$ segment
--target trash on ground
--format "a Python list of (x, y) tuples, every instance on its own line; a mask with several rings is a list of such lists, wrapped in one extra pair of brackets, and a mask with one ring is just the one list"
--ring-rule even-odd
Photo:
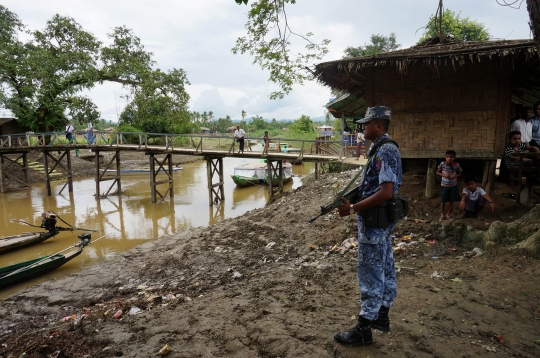
[(216, 246), (214, 250), (214, 252), (219, 253), (223, 252), (223, 248), (219, 246)]
[(481, 256), (483, 255), (483, 251), (479, 248), (477, 247), (472, 250), (472, 251), (476, 253), (476, 256)]
[(451, 281), (456, 282), (462, 282), (463, 280), (459, 278), (454, 278), (452, 279), (451, 280)]
[(134, 315), (138, 315), (136, 314), (142, 313), (142, 310), (139, 308), (135, 306), (133, 306), (133, 308), (132, 306), (128, 312), (128, 315), (132, 316)]
[(122, 310), (118, 310), (114, 315), (113, 317), (116, 319), (118, 319), (122, 316), (123, 312)]
[(164, 357), (168, 355), (171, 351), (171, 349), (167, 344), (159, 350), (158, 355), (162, 357)]
[[(274, 242), (269, 242), (265, 247), (268, 249), (272, 248), (276, 243)], [(311, 249), (311, 245), (310, 243), (310, 247)]]

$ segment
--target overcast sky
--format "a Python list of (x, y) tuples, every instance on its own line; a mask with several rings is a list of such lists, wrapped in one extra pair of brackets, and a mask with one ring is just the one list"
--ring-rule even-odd
[[(124, 25), (134, 30), (148, 51), (153, 52), (157, 66), (163, 70), (180, 67), (185, 70), (191, 85), (186, 88), (191, 97), (190, 110), (214, 112), (216, 118), (229, 115), (234, 119), (240, 119), (242, 110), (246, 111), (248, 117), (258, 115), (271, 119), (297, 119), (303, 114), (313, 117), (324, 116), (324, 105), (330, 97), (330, 89), (313, 82), (295, 87), (292, 93), (282, 100), (269, 100), (269, 94), (278, 88), (268, 80), (267, 73), (256, 66), (248, 55), (233, 55), (231, 51), (237, 37), (243, 36), (248, 6), (236, 4), (234, 0), (161, 0), (153, 1), (131, 0), (52, 0), (46, 1), (24, 0), (2, 0), (2, 4), (17, 14), (30, 30), (42, 29), (55, 13), (72, 17), (87, 31), (106, 43), (106, 35), (113, 27)], [(289, 24), (296, 33), (313, 32), (316, 40), (331, 39), (330, 52), (321, 62), (342, 58), (345, 47), (365, 45), (373, 34), (388, 35), (393, 32), (402, 48), (413, 46), (422, 34), (422, 27), (436, 10), (439, 1), (433, 0), (299, 0), (287, 8)], [(519, 10), (501, 6), (494, 0), (444, 0), (444, 7), (485, 24), (494, 39), (531, 39), (525, 0)], [(122, 90), (120, 84), (104, 84), (96, 87), (89, 92), (105, 119), (116, 121), (119, 113), (125, 104), (120, 97)]]

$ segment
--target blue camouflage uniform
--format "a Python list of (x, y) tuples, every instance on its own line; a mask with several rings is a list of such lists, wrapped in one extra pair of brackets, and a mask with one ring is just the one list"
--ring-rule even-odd
[[(384, 228), (367, 227), (363, 230), (363, 219), (361, 215), (357, 215), (358, 223), (358, 254), (357, 267), (358, 281), (361, 293), (360, 299), (361, 309), (360, 316), (371, 321), (377, 319), (380, 306), (391, 307), (397, 295), (396, 280), (391, 235), (395, 226), (395, 222)], [(394, 182), (394, 195), (402, 184), (402, 177), (401, 156), (398, 148), (393, 143), (386, 143), (380, 147), (375, 155), (368, 163), (359, 185), (362, 197), (371, 196), (381, 188), (381, 184), (387, 182)], [(388, 134), (384, 134), (378, 141), (384, 138), (390, 138)]]

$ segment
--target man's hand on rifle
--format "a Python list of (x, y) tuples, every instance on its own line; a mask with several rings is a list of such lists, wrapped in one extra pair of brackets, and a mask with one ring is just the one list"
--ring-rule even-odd
[(344, 197), (341, 198), (341, 199), (343, 203), (336, 208), (336, 211), (339, 213), (340, 217), (346, 216), (350, 215), (350, 202)]

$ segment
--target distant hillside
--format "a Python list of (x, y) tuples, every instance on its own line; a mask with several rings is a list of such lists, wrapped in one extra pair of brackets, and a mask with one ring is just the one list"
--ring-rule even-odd
[[(325, 116), (320, 116), (318, 117), (314, 117), (310, 119), (314, 122), (325, 122), (326, 119)], [(279, 119), (278, 122), (292, 122), (296, 120), (297, 119)], [(252, 117), (246, 117), (244, 120), (248, 123), (252, 121)], [(233, 119), (233, 123), (237, 123), (243, 121), (240, 119)], [(272, 120), (273, 119), (264, 118), (262, 119), (270, 123)]]

